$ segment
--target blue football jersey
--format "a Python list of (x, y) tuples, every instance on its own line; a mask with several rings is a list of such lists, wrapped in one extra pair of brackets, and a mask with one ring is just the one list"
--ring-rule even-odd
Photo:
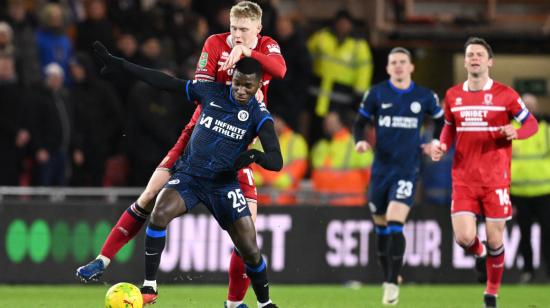
[(391, 84), (390, 79), (373, 86), (365, 95), (358, 112), (363, 116), (374, 119), (375, 123), (376, 136), (375, 157), (372, 169), (373, 174), (394, 170), (398, 172), (411, 171), (417, 172), (420, 166), (421, 148), (421, 142), (420, 131), (426, 114), (436, 118), (442, 117), (444, 112), (440, 107), (437, 95), (429, 89), (416, 85), (413, 81), (408, 89), (398, 89)]
[(189, 101), (198, 101), (202, 106), (202, 112), (190, 138), (189, 142), (180, 160), (176, 166), (177, 170), (190, 175), (211, 179), (223, 179), (235, 177), (236, 173), (233, 169), (233, 163), (241, 152), (246, 151), (249, 145), (256, 136), (264, 122), (268, 120), (273, 121), (264, 103), (259, 103), (254, 97), (246, 104), (241, 104), (234, 100), (231, 94), (231, 86), (213, 82), (188, 81), (186, 85), (186, 91)]

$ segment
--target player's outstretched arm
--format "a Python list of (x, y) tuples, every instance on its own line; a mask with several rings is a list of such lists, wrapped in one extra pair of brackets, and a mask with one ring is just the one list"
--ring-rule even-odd
[(238, 156), (234, 164), (234, 169), (238, 170), (254, 162), (257, 163), (265, 169), (275, 171), (281, 171), (283, 164), (283, 160), (278, 139), (274, 129), (274, 125), (272, 121), (265, 121), (258, 133), (264, 152), (254, 149), (243, 152)]
[(186, 87), (187, 80), (178, 79), (162, 72), (162, 71), (150, 69), (130, 62), (122, 58), (113, 56), (101, 42), (95, 41), (93, 44), (93, 50), (97, 57), (100, 59), (104, 66), (101, 70), (101, 74), (105, 75), (116, 71), (120, 71), (128, 73), (140, 80), (145, 82), (158, 89), (170, 91), (179, 91), (184, 92)]

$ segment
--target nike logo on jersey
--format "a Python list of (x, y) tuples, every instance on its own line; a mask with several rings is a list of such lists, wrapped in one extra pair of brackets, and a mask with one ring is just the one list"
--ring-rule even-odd
[(237, 209), (238, 212), (240, 213), (247, 207), (245, 206), (242, 207)]
[(382, 103), (381, 106), (382, 109), (387, 109), (392, 107), (394, 105), (391, 103)]
[(146, 250), (145, 255), (149, 256), (158, 255), (158, 253), (148, 253)]
[(219, 105), (218, 105), (213, 102), (209, 102), (211, 103), (209, 105), (214, 107), (221, 108), (223, 107)]

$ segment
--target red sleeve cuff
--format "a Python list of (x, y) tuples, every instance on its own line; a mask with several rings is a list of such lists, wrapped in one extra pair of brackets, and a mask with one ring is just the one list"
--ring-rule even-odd
[(529, 116), (523, 124), (517, 131), (518, 137), (519, 140), (526, 139), (530, 137), (535, 134), (538, 130), (538, 123), (535, 117), (531, 114)]

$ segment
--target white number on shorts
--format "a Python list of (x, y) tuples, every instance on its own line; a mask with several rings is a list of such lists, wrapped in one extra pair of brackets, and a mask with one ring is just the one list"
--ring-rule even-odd
[(243, 205), (245, 205), (247, 204), (246, 199), (243, 194), (242, 195), (241, 189), (236, 189), (236, 190), (228, 192), (227, 197), (233, 201), (233, 208), (237, 208)]
[(495, 192), (498, 195), (500, 204), (502, 206), (509, 205), (511, 204), (509, 196), (508, 191), (507, 189), (496, 189)]
[(253, 175), (253, 171), (249, 168), (245, 168), (241, 170), (247, 175), (247, 178), (250, 186), (253, 186), (254, 184)]
[(411, 196), (412, 195), (412, 191), (413, 185), (411, 181), (399, 180), (398, 183), (397, 194), (397, 198), (399, 198), (403, 199)]

